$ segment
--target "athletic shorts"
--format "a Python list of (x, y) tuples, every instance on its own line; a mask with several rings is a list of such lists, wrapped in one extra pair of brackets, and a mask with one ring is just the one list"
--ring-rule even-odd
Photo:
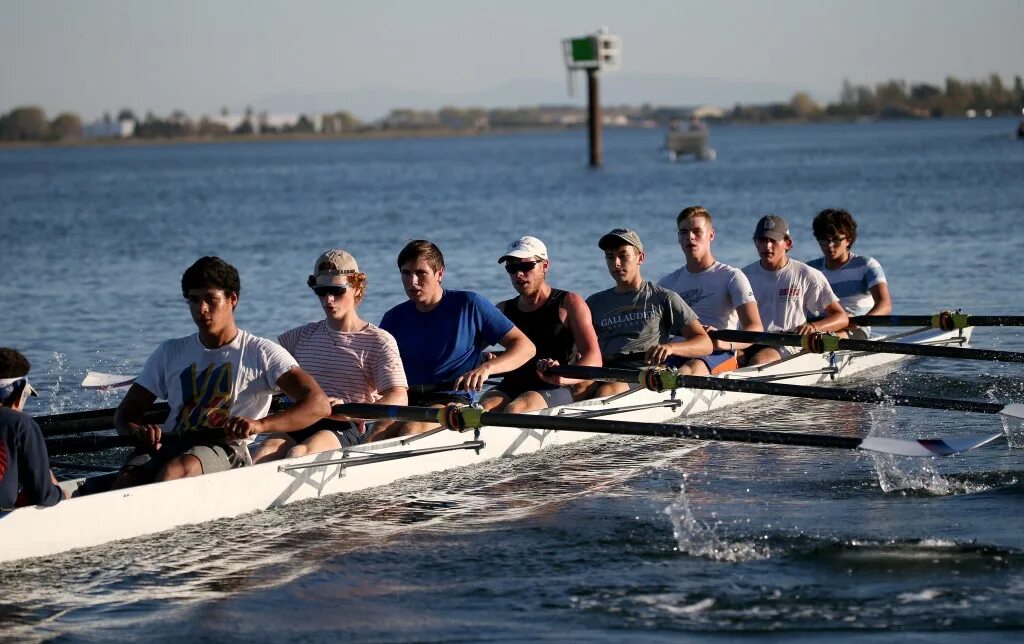
[(716, 351), (709, 355), (697, 358), (706, 365), (710, 374), (716, 374), (734, 370), (739, 367), (736, 357), (736, 352), (724, 350), (722, 351)]
[(321, 431), (326, 431), (334, 434), (342, 447), (350, 447), (364, 442), (366, 435), (360, 432), (359, 426), (355, 422), (323, 419), (307, 428), (286, 434), (299, 445)]
[(519, 382), (507, 383), (503, 382), (493, 387), (490, 391), (498, 392), (511, 401), (528, 391), (533, 391), (539, 394), (545, 401), (548, 408), (568, 404), (574, 401), (571, 387), (559, 386), (541, 381), (533, 382)]
[(464, 404), (468, 405), (472, 402), (469, 394), (464, 391), (436, 391), (418, 392), (410, 390), (408, 397), (410, 406), (418, 406), (423, 407), (437, 405), (445, 405), (449, 403)]
[(779, 353), (782, 358), (797, 354), (803, 350), (802, 347), (753, 344), (743, 351), (747, 359), (753, 356), (762, 349), (769, 348), (774, 349)]
[(231, 441), (207, 442), (195, 442), (186, 437), (177, 437), (173, 440), (169, 440), (154, 452), (148, 449), (137, 448), (125, 465), (125, 469), (132, 469), (134, 477), (142, 482), (154, 480), (166, 464), (176, 457), (188, 455), (196, 457), (200, 462), (204, 474), (219, 472), (246, 466), (252, 464), (245, 443)]

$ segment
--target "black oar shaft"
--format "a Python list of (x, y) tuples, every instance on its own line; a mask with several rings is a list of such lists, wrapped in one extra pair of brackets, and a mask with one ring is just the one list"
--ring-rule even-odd
[[(40, 416), (35, 418), (41, 429), (44, 436), (52, 436), (108, 430), (113, 428), (113, 420), (115, 409), (104, 409)], [(164, 421), (169, 411), (167, 403), (156, 403), (144, 417), (145, 422), (158, 424)]]
[[(795, 397), (846, 402), (867, 403), (996, 414), (1001, 413), (1005, 405), (988, 402), (905, 395), (884, 394), (869, 390), (848, 389), (767, 382), (750, 379), (675, 375), (676, 388), (685, 388)], [(636, 383), (641, 382), (640, 373), (636, 370), (570, 366), (560, 366), (550, 369), (549, 373), (566, 377), (602, 381)]]
[[(1024, 363), (1024, 353), (1004, 351), (880, 341), (845, 339), (835, 339), (837, 349), (875, 353), (886, 353), (935, 357), (981, 360), (1017, 363)], [(711, 337), (730, 341), (749, 342), (764, 344), (799, 347), (803, 346), (802, 336), (792, 334), (751, 332), (735, 330), (717, 330), (710, 333)]]
[[(863, 315), (850, 317), (850, 322), (859, 325), (875, 325), (899, 327), (927, 327), (934, 326), (937, 316), (927, 315)], [(1024, 316), (985, 316), (969, 315), (965, 318), (967, 326), (981, 327), (994, 326), (1024, 326)]]
[[(139, 444), (133, 436), (123, 435), (107, 435), (93, 436), (81, 436), (54, 438), (45, 440), (48, 454), (52, 456), (93, 452), (122, 447), (134, 447)], [(164, 433), (161, 440), (164, 445), (171, 444), (182, 440), (197, 443), (208, 441), (223, 440), (224, 436), (223, 430), (217, 429), (203, 429), (182, 433)]]
[(129, 447), (137, 444), (133, 436), (81, 436), (77, 437), (59, 438), (46, 441), (47, 452), (51, 456), (83, 453), (101, 451), (118, 447)]
[[(751, 430), (662, 423), (649, 423), (613, 420), (573, 418), (568, 416), (528, 415), (497, 412), (480, 412), (480, 422), (486, 426), (522, 428), (686, 439), (790, 445), (846, 449), (858, 449), (863, 439), (854, 437), (760, 430)], [(342, 413), (355, 418), (378, 419), (390, 419), (420, 422), (437, 422), (440, 409), (430, 408), (348, 403), (334, 407), (335, 413)]]

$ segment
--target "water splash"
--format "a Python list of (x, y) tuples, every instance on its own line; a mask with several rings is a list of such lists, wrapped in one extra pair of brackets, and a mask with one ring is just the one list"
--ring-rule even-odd
[[(1024, 399), (1024, 383), (1003, 381), (986, 388), (986, 396), (993, 402), (1002, 404), (1011, 401), (1019, 401)], [(1010, 449), (1019, 449), (1024, 448), (1024, 420), (1000, 414), (999, 417)]]
[(718, 561), (737, 562), (771, 558), (771, 551), (767, 546), (751, 542), (736, 541), (732, 542), (720, 536), (715, 532), (721, 521), (711, 526), (697, 519), (691, 509), (685, 488), (686, 474), (676, 500), (662, 511), (671, 518), (673, 526), (673, 534), (677, 541), (679, 552)]
[(70, 374), (65, 354), (55, 351), (50, 355), (49, 364), (49, 371), (53, 376), (54, 382), (47, 396), (48, 402), (47, 408), (48, 413), (60, 413), (67, 411), (71, 398), (63, 391), (65, 388), (65, 382)]

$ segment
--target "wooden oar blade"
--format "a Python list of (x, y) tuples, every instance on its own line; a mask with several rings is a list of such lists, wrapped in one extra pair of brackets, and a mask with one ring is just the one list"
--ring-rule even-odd
[(82, 388), (103, 390), (127, 387), (135, 382), (137, 376), (104, 373), (91, 371), (86, 374), (81, 384)]
[(926, 439), (910, 440), (871, 436), (863, 439), (858, 449), (879, 453), (903, 456), (920, 457), (947, 456), (979, 448), (1000, 439), (1004, 438), (1004, 434), (997, 433), (991, 435), (970, 437), (959, 439), (954, 438), (942, 439)]

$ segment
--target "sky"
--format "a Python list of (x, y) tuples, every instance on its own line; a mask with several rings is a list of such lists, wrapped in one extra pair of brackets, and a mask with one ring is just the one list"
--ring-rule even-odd
[(332, 0), (170, 0), (0, 0), (0, 114), (20, 105), (39, 105), (50, 115), (73, 110), (88, 120), (125, 108), (165, 115), (178, 108), (193, 116), (246, 109), (282, 113), (351, 111), (364, 120), (381, 117), (394, 107), (437, 109), (444, 105), (490, 107), (547, 104), (583, 104), (586, 83), (581, 78), (575, 99), (569, 97), (560, 41), (605, 27), (622, 38), (622, 68), (601, 74), (603, 104), (714, 105), (785, 100), (802, 90), (823, 101), (836, 100), (843, 78), (867, 85), (893, 78), (940, 84), (947, 75), (979, 79), (998, 72), (1007, 84), (1024, 71), (1024, 0), (734, 0), (725, 2), (678, 0), (516, 0)]

